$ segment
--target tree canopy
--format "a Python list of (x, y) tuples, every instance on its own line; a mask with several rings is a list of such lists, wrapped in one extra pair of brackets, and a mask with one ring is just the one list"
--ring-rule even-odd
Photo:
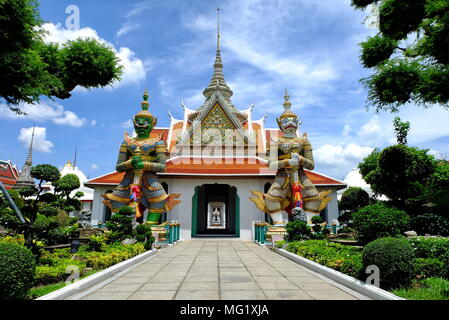
[(120, 79), (123, 69), (113, 49), (108, 46), (93, 39), (80, 39), (65, 42), (61, 45), (54, 43), (44, 43), (44, 32), (40, 27), (43, 21), (40, 17), (37, 0), (0, 0), (0, 98), (3, 98), (13, 111), (20, 112), (20, 110), (16, 105), (20, 103), (36, 103), (41, 96), (54, 97), (65, 99), (71, 96), (70, 92), (77, 86), (88, 88), (106, 86)]
[(361, 61), (364, 67), (374, 69), (374, 74), (361, 80), (368, 90), (368, 103), (375, 107), (377, 111), (382, 110), (397, 111), (401, 105), (411, 102), (427, 107), (436, 104), (440, 104), (447, 108), (449, 103), (449, 0), (352, 0), (352, 6), (358, 9), (364, 9), (371, 4), (379, 8), (379, 33), (361, 43)]
[(361, 208), (370, 204), (370, 196), (365, 190), (360, 187), (349, 187), (344, 191), (340, 200), (338, 201), (339, 215), (338, 219), (340, 223), (344, 223), (350, 225), (352, 218), (353, 213)]
[(360, 173), (366, 182), (370, 185), (372, 190), (377, 194), (383, 194), (389, 198), (393, 205), (410, 213), (416, 212), (422, 210), (423, 203), (418, 201), (422, 196), (434, 173), (436, 168), (436, 162), (433, 156), (427, 154), (427, 150), (422, 150), (414, 147), (398, 144), (386, 148), (381, 151), (375, 150), (359, 164)]

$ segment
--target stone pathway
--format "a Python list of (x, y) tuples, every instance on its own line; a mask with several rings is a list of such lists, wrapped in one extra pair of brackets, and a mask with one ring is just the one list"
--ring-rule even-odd
[(181, 300), (237, 300), (292, 299), (296, 300), (313, 299), (340, 300), (368, 298), (307, 269), (273, 252), (250, 241), (216, 240), (188, 240), (166, 249), (135, 267), (92, 288), (69, 298), (93, 300), (103, 299), (112, 300), (168, 300), (172, 299)]

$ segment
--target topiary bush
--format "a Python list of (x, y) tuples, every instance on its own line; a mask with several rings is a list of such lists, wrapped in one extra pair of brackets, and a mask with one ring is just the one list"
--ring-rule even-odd
[(306, 223), (306, 222), (298, 220), (288, 222), (286, 226), (287, 234), (286, 239), (288, 242), (297, 241), (308, 239), (310, 239), (312, 233), (310, 228)]
[(320, 232), (323, 228), (320, 224), (324, 222), (323, 218), (321, 216), (317, 215), (318, 216), (313, 216), (311, 219), (312, 224), (314, 224), (313, 228), (312, 226), (313, 231), (318, 232)]
[(110, 231), (107, 236), (109, 242), (121, 241), (127, 238), (131, 237), (132, 233), (133, 233), (132, 218), (119, 213), (112, 215), (111, 219), (106, 223), (106, 228)]
[(34, 282), (34, 276), (36, 264), (35, 257), (29, 249), (23, 246), (13, 243), (0, 243), (0, 300), (22, 299), (26, 298), (28, 292)]
[(403, 211), (394, 208), (388, 207), (380, 203), (376, 203), (362, 208), (353, 214), (353, 227), (357, 234), (359, 241), (364, 244), (368, 243), (376, 239), (384, 237), (400, 235), (407, 230), (409, 223), (409, 216)]
[(155, 240), (154, 236), (152, 234), (151, 227), (147, 225), (143, 224), (139, 224), (136, 228), (135, 230), (136, 234), (135, 237), (138, 242), (143, 242), (146, 250), (151, 250), (152, 246), (152, 245)]
[(423, 235), (427, 234), (434, 235), (449, 236), (449, 220), (444, 217), (429, 213), (414, 217), (411, 219), (410, 226), (411, 229), (417, 232), (418, 235)]
[(407, 285), (414, 276), (415, 266), (415, 255), (414, 250), (410, 243), (405, 239), (388, 237), (375, 240), (366, 245), (363, 250), (362, 255), (363, 267), (365, 271), (369, 265), (374, 265), (378, 267), (380, 271), (380, 283), (382, 288), (388, 289), (398, 287), (402, 285)]

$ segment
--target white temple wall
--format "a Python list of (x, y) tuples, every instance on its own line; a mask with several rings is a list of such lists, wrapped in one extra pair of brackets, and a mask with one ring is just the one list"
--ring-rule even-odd
[[(168, 186), (168, 193), (181, 193), (181, 203), (174, 207), (167, 215), (167, 221), (181, 221), (181, 230), (180, 239), (191, 239), (192, 215), (192, 200), (195, 191), (195, 187), (205, 184), (227, 184), (237, 188), (237, 192), (240, 202), (240, 239), (245, 240), (251, 240), (254, 236), (253, 227), (254, 221), (264, 221), (265, 215), (260, 211), (256, 207), (249, 199), (251, 190), (258, 190), (263, 192), (266, 183), (272, 183), (274, 179), (253, 177), (253, 179), (220, 179), (204, 178), (200, 179), (184, 178), (167, 178), (161, 177), (160, 182), (166, 182)], [(94, 198), (92, 206), (92, 225), (96, 225), (100, 222), (104, 222), (105, 206), (102, 202), (103, 201), (102, 194), (109, 190), (113, 190), (114, 186), (103, 186), (97, 185), (94, 190)], [(337, 193), (335, 188), (317, 186), (318, 191), (327, 190), (333, 190), (329, 196), (333, 199), (327, 204), (328, 224), (332, 223), (332, 220), (338, 218), (338, 210)]]

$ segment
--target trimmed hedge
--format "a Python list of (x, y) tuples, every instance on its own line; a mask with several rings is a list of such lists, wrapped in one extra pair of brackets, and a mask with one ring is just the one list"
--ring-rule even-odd
[(286, 240), (290, 242), (303, 240), (306, 239), (310, 239), (312, 234), (311, 229), (307, 224), (306, 222), (298, 220), (293, 220), (295, 221), (288, 222), (286, 226), (287, 236), (286, 235)]
[(35, 264), (35, 257), (29, 249), (18, 244), (12, 243), (0, 242), (0, 300), (24, 299), (34, 282)]
[(287, 250), (328, 267), (356, 278), (361, 278), (363, 269), (361, 251), (357, 248), (343, 245), (336, 243), (329, 242), (326, 240), (309, 240), (305, 241), (291, 242), (287, 244)]
[(95, 269), (104, 269), (142, 253), (145, 252), (144, 244), (139, 243), (129, 245), (116, 244), (110, 245), (105, 245), (102, 252), (97, 252), (89, 251), (88, 246), (81, 246), (79, 250), (76, 254), (77, 260), (71, 258), (75, 255), (70, 254), (70, 249), (68, 248), (54, 250), (53, 252), (44, 252), (39, 261), (39, 264), (36, 269), (36, 283), (41, 285), (60, 282), (65, 280), (68, 276), (66, 272), (67, 267), (73, 265), (77, 266), (80, 271), (80, 275), (83, 275), (88, 268)]
[(436, 258), (440, 259), (449, 253), (449, 238), (434, 238), (418, 237), (414, 237), (408, 239), (408, 240), (414, 249), (417, 258)]
[(414, 276), (415, 266), (414, 267), (415, 257), (415, 253), (411, 244), (405, 239), (386, 237), (371, 242), (364, 247), (362, 256), (363, 266), (364, 269), (371, 265), (376, 265), (379, 269), (381, 286), (385, 288), (392, 288), (408, 284)]
[(447, 266), (444, 262), (439, 259), (435, 258), (415, 258), (415, 273), (417, 278), (423, 278), (438, 277), (445, 278), (447, 275), (449, 266)]
[(409, 222), (409, 216), (403, 211), (393, 208), (385, 206), (384, 204), (377, 203), (375, 204), (369, 205), (362, 208), (353, 214), (353, 223), (352, 227), (356, 230), (360, 242), (365, 244), (379, 238), (400, 235), (407, 230)]

